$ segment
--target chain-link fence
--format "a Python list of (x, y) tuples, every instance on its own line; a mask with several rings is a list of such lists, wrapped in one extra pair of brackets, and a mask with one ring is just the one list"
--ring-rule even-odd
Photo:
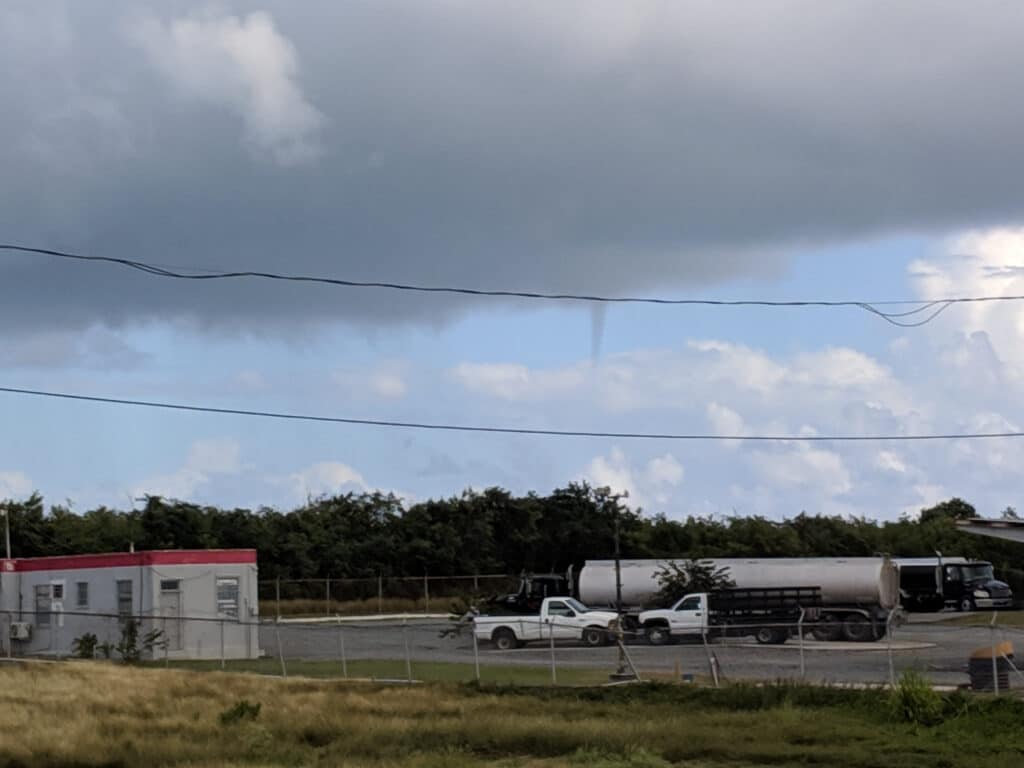
[(506, 594), (519, 588), (519, 577), (503, 574), (472, 574), (474, 575), (397, 577), (381, 575), (364, 578), (332, 578), (264, 580), (259, 582), (260, 611), (263, 616), (284, 617), (318, 617), (340, 615), (378, 615), (398, 613), (444, 613), (450, 610), (453, 602), (481, 596)]
[[(914, 617), (907, 623), (893, 623), (880, 639), (870, 642), (833, 642), (816, 639), (806, 626), (774, 624), (759, 644), (756, 632), (733, 627), (710, 634), (652, 636), (647, 632), (623, 630), (621, 646), (617, 627), (588, 627), (560, 619), (479, 620), (396, 616), (244, 621), (229, 617), (178, 617), (67, 613), (49, 615), (0, 613), (0, 658), (87, 657), (182, 668), (242, 671), (273, 675), (393, 681), (453, 681), (532, 685), (597, 685), (634, 678), (716, 685), (732, 682), (795, 680), (818, 684), (873, 686), (889, 685), (911, 670), (936, 685), (994, 691), (1002, 694), (1024, 690), (1024, 677), (1016, 666), (1015, 646), (1024, 646), (1024, 626), (1015, 626), (1016, 614), (1001, 616), (949, 615)], [(496, 631), (511, 623), (513, 638)]]

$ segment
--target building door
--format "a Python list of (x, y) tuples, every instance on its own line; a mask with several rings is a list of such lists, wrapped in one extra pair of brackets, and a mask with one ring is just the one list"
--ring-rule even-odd
[(183, 631), (182, 622), (180, 580), (161, 580), (160, 599), (160, 604), (159, 608), (162, 619), (162, 629), (169, 651), (182, 651), (182, 641)]
[(51, 626), (53, 621), (52, 608), (52, 597), (51, 584), (34, 585), (34, 624), (33, 631), (34, 635), (33, 644), (34, 648), (41, 650), (51, 650), (52, 637)]

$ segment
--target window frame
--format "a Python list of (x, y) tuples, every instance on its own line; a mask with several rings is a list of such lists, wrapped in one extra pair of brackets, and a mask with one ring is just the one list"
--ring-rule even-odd
[[(115, 582), (115, 591), (117, 612), (120, 619), (125, 620), (133, 617), (134, 613), (134, 581), (131, 579), (117, 579)], [(127, 585), (127, 599), (123, 594), (123, 585)], [(126, 598), (128, 602), (127, 612), (124, 608), (123, 602)]]
[[(217, 616), (238, 620), (240, 616), (241, 590), (241, 580), (238, 575), (215, 576), (215, 597)], [(222, 588), (229, 588), (234, 587), (234, 594), (233, 599), (222, 597)]]
[[(76, 588), (75, 591), (75, 605), (76, 609), (89, 609), (89, 581), (75, 581)], [(84, 588), (84, 601), (83, 598), (83, 586)]]
[[(33, 607), (36, 626), (41, 629), (50, 627), (52, 622), (52, 586), (49, 582), (44, 584), (35, 584), (33, 591), (34, 603)], [(45, 611), (43, 607), (45, 604)]]

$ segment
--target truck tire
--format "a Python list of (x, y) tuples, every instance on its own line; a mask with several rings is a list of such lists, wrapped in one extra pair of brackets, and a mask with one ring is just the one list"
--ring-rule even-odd
[(649, 644), (653, 646), (663, 646), (668, 644), (672, 641), (670, 629), (667, 625), (650, 625), (645, 628), (645, 635)]
[(842, 634), (844, 639), (850, 642), (855, 642), (859, 643), (868, 642), (872, 642), (876, 640), (875, 631), (871, 622), (865, 617), (859, 614), (851, 614), (844, 619), (842, 625)]
[(588, 647), (600, 647), (606, 645), (608, 641), (608, 633), (606, 629), (599, 627), (588, 627), (583, 631), (582, 638), (584, 644)]
[(501, 651), (508, 651), (520, 647), (514, 632), (510, 629), (502, 627), (495, 630), (492, 636), (492, 641), (496, 648)]
[(973, 597), (969, 596), (963, 596), (958, 603), (958, 610), (965, 613), (974, 612), (976, 609), (976, 604)]
[(829, 613), (822, 615), (819, 623), (812, 629), (810, 634), (814, 640), (821, 642), (834, 642), (840, 640), (842, 636), (842, 622), (840, 618), (834, 614)]
[(761, 627), (755, 632), (755, 638), (758, 643), (764, 645), (778, 645), (785, 644), (788, 638), (789, 633), (785, 628)]

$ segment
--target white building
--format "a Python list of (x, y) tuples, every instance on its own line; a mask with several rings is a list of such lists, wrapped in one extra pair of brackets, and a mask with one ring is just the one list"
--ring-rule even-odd
[(162, 630), (164, 643), (153, 655), (158, 658), (185, 659), (256, 658), (259, 654), (256, 550), (156, 551), (0, 560), (0, 645), (18, 655), (70, 655), (74, 640), (90, 632), (101, 643), (118, 643), (129, 618), (137, 619), (140, 637), (153, 630)]

